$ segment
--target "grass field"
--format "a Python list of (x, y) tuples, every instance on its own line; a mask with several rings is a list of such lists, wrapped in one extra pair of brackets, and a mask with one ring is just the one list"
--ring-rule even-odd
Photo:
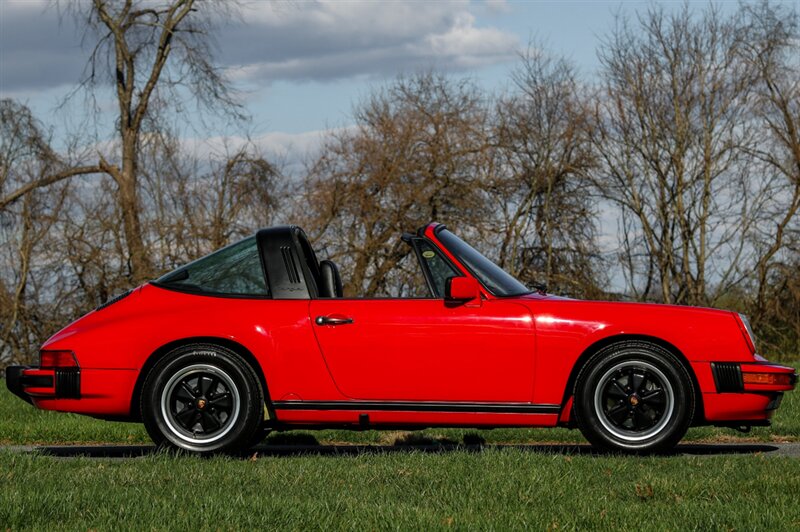
[[(760, 453), (705, 456), (618, 457), (579, 453), (567, 446), (551, 452), (525, 447), (444, 447), (437, 453), (410, 446), (388, 452), (379, 447), (363, 452), (330, 455), (317, 453), (277, 455), (263, 452), (250, 458), (176, 456), (162, 453), (132, 459), (60, 458), (34, 453), (0, 452), (0, 529), (235, 529), (254, 528), (307, 530), (312, 529), (547, 529), (622, 528), (742, 530), (800, 528), (800, 459), (765, 455)], [(4, 444), (147, 443), (147, 435), (138, 424), (111, 423), (73, 415), (37, 411), (10, 395), (0, 382), (0, 442)], [(467, 433), (490, 443), (583, 442), (577, 430), (518, 430), (468, 431), (435, 429), (409, 436), (396, 433), (329, 431), (296, 435), (274, 434), (267, 441), (277, 443), (308, 441), (384, 444), (431, 440), (460, 442)], [(788, 394), (772, 429), (758, 429), (748, 436), (759, 441), (800, 440), (800, 401), (795, 394)], [(689, 440), (732, 440), (736, 432), (711, 429), (692, 429)]]
[(531, 452), (521, 449), (491, 449), (479, 451), (369, 453), (352, 456), (289, 456), (248, 459), (176, 457), (161, 454), (126, 460), (77, 458), (69, 459), (0, 452), (0, 527), (7, 529), (101, 530), (106, 529), (345, 529), (356, 530), (417, 529), (623, 529), (782, 530), (800, 527), (800, 459), (756, 455), (629, 458)]

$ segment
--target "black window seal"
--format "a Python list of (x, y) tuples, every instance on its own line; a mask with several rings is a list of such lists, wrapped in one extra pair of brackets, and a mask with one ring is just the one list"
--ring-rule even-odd
[(409, 239), (425, 278), (429, 289), (431, 299), (441, 300), (445, 300), (445, 295), (436, 296), (435, 283), (431, 271), (426, 261), (423, 260), (422, 253), (419, 246), (422, 241), (427, 242), (434, 251), (456, 274), (451, 277), (464, 277), (463, 273), (452, 262), (439, 248), (436, 243), (424, 236), (416, 236)]
[(210, 292), (199, 290), (194, 290), (186, 288), (180, 288), (176, 286), (158, 282), (156, 281), (149, 281), (149, 284), (159, 288), (189, 295), (203, 296), (210, 297), (233, 299), (272, 300), (273, 299), (270, 294), (230, 294), (215, 292)]

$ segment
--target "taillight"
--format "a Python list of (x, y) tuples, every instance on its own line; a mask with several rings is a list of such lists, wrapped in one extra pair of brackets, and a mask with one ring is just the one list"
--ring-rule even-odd
[(66, 350), (41, 350), (40, 355), (39, 368), (46, 368), (78, 367), (78, 364), (73, 352)]

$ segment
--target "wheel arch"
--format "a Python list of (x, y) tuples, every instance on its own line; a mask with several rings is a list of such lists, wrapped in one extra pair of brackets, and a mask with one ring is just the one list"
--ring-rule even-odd
[[(705, 420), (702, 393), (696, 376), (686, 356), (673, 344), (660, 338), (648, 335), (630, 334), (620, 334), (603, 338), (595, 342), (585, 349), (578, 358), (573, 366), (564, 391), (561, 404), (563, 409), (574, 395), (574, 386), (581, 369), (591, 360), (593, 356), (603, 349), (611, 345), (628, 341), (640, 341), (653, 344), (666, 350), (675, 355), (690, 376), (695, 394), (695, 409), (693, 413), (693, 421), (692, 425)], [(569, 420), (573, 419), (571, 411)]]
[(270, 420), (276, 420), (265, 375), (261, 366), (251, 351), (238, 342), (225, 338), (209, 336), (197, 336), (175, 340), (161, 346), (148, 356), (138, 375), (130, 401), (130, 415), (132, 420), (141, 421), (141, 415), (139, 407), (141, 399), (142, 388), (147, 376), (157, 362), (173, 350), (179, 347), (192, 344), (207, 344), (216, 345), (231, 350), (244, 360), (255, 372), (264, 393), (265, 404), (268, 411)]

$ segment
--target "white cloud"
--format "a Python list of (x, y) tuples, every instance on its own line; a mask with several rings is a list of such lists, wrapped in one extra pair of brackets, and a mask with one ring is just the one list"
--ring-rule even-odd
[(387, 75), (407, 70), (434, 67), (450, 70), (466, 70), (515, 59), (519, 44), (517, 36), (497, 29), (480, 27), (469, 2), (347, 2), (323, 0), (295, 5), (264, 3), (250, 4), (245, 8), (244, 17), (248, 23), (224, 40), (226, 61), (231, 66), (229, 72), (234, 79), (267, 82), (285, 79), (296, 80), (322, 80), (361, 76)]
[[(520, 45), (518, 37), (497, 28), (481, 26), (475, 14), (501, 7), (503, 3), (473, 4), (465, 0), (426, 2), (386, 2), (319, 0), (311, 2), (252, 2), (244, 4), (240, 17), (218, 27), (219, 63), (235, 80), (261, 83), (282, 80), (321, 81), (354, 77), (392, 75), (404, 71), (431, 68), (460, 71), (513, 60)], [(83, 30), (70, 15), (51, 8), (41, 0), (31, 2), (0, 0), (0, 92), (7, 93), (77, 84), (86, 65), (92, 42), (82, 43)]]

